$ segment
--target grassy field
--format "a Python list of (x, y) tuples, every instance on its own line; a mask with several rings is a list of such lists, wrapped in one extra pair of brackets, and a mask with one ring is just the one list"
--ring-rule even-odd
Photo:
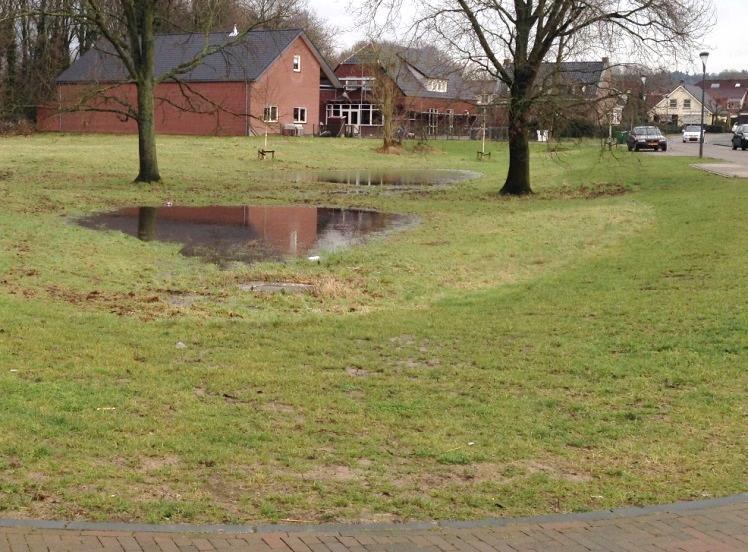
[[(533, 152), (534, 198), (502, 200), (496, 193), (507, 165), (498, 144), (491, 162), (475, 162), (475, 143), (433, 142), (433, 152), (386, 156), (373, 152), (374, 142), (351, 140), (277, 139), (277, 161), (257, 162), (253, 139), (160, 137), (163, 185), (135, 186), (136, 142), (132, 137), (46, 135), (0, 140), (0, 517), (113, 519), (150, 521), (369, 520), (482, 517), (594, 509), (723, 495), (746, 490), (748, 358), (748, 188), (744, 181), (723, 179), (690, 169), (686, 158), (602, 153), (592, 144)], [(365, 207), (418, 215), (419, 226), (324, 258), (320, 264), (298, 261), (221, 268), (178, 254), (179, 246), (80, 228), (73, 219), (97, 211), (167, 201), (185, 205), (304, 204)], [(291, 183), (294, 170), (348, 166), (456, 168), (480, 171), (486, 176), (445, 190), (344, 194), (341, 185)], [(305, 282), (316, 286), (313, 295), (258, 296), (239, 290), (239, 283), (260, 279)]]

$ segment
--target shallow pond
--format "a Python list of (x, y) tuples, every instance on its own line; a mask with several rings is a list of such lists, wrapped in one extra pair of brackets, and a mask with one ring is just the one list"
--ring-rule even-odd
[(101, 230), (118, 230), (142, 240), (179, 243), (184, 244), (181, 253), (188, 256), (195, 256), (220, 264), (235, 261), (249, 263), (266, 260), (281, 260), (293, 257), (317, 255), (360, 243), (370, 236), (402, 228), (413, 223), (414, 217), (366, 210), (329, 208), (309, 206), (262, 206), (148, 207), (122, 208), (117, 211), (92, 215), (78, 220), (83, 227)]
[(480, 177), (480, 173), (464, 170), (441, 170), (435, 169), (425, 170), (421, 169), (405, 170), (378, 170), (354, 169), (352, 170), (337, 170), (315, 171), (307, 173), (300, 173), (295, 177), (296, 182), (310, 181), (343, 184), (354, 186), (379, 186), (384, 187), (388, 186), (400, 188), (437, 187), (450, 185)]

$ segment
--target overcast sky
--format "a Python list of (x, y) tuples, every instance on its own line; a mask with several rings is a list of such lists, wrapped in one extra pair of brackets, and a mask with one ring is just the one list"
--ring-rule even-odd
[[(717, 72), (727, 69), (748, 69), (748, 46), (745, 42), (748, 24), (748, 0), (713, 0), (717, 13), (717, 23), (705, 40), (704, 48), (711, 52), (707, 68), (708, 72)], [(364, 36), (357, 28), (355, 18), (352, 14), (360, 3), (355, 0), (309, 0), (310, 5), (323, 17), (340, 29), (341, 33), (337, 43), (345, 48)], [(696, 66), (683, 61), (675, 69), (692, 72), (698, 71)], [(698, 72), (702, 71), (699, 65)]]

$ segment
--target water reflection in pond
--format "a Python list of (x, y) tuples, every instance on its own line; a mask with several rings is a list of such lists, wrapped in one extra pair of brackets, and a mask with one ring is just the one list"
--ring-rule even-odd
[(377, 170), (355, 169), (353, 170), (333, 170), (299, 174), (296, 178), (296, 182), (307, 181), (312, 181), (344, 184), (354, 186), (389, 186), (401, 188), (413, 188), (427, 186), (445, 186), (480, 177), (480, 173), (464, 170), (423, 170), (419, 169), (409, 170)]
[(184, 207), (175, 206), (130, 208), (89, 216), (78, 221), (86, 228), (121, 231), (145, 241), (153, 240), (184, 244), (181, 253), (221, 264), (231, 261), (239, 261), (249, 263), (264, 260), (275, 260), (332, 251), (359, 243), (367, 236), (399, 228), (412, 223), (412, 217), (366, 210), (326, 208), (307, 206), (226, 206)]

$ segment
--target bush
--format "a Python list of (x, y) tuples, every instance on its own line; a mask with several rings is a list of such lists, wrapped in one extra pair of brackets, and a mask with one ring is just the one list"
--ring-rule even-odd
[(558, 129), (558, 137), (563, 138), (587, 138), (600, 137), (602, 134), (600, 127), (591, 121), (580, 118), (576, 118), (568, 121)]
[(16, 119), (12, 120), (0, 120), (0, 135), (30, 135), (35, 131), (35, 127), (33, 123), (26, 119)]
[(705, 125), (705, 131), (708, 133), (725, 133), (730, 131), (730, 129), (722, 124), (719, 124), (715, 125)]

